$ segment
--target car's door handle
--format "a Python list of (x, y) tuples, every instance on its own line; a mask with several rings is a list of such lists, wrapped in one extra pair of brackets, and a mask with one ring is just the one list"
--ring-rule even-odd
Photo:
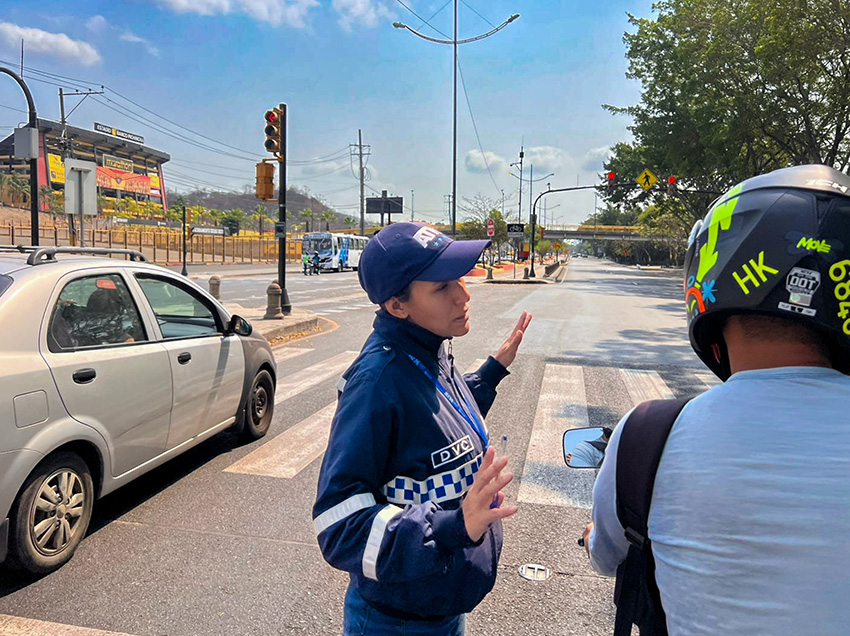
[(95, 379), (96, 375), (96, 371), (91, 368), (85, 368), (77, 370), (73, 373), (72, 377), (75, 383), (80, 384), (87, 384), (91, 382)]
[(184, 353), (179, 354), (177, 358), (178, 362), (182, 365), (189, 363), (192, 357), (191, 354), (187, 352), (182, 352)]

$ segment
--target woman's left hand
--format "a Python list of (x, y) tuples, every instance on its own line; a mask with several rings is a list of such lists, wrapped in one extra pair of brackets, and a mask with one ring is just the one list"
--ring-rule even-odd
[(522, 341), (525, 332), (532, 319), (532, 315), (524, 311), (518, 321), (512, 332), (508, 338), (494, 355), (493, 357), (506, 368), (515, 360), (519, 346)]

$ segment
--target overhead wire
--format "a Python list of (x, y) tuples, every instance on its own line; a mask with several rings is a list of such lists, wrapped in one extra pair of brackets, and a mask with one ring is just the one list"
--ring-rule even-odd
[[(61, 88), (70, 85), (75, 88), (88, 90), (94, 87), (102, 88), (117, 97), (174, 126), (212, 143), (243, 153), (252, 157), (249, 161), (255, 161), (260, 155), (217, 140), (178, 123), (152, 110), (111, 88), (105, 85), (69, 77), (25, 66), (25, 71), (42, 77), (30, 77), (34, 80)], [(136, 119), (133, 120), (143, 125), (150, 125), (157, 131), (171, 136), (204, 149), (209, 149), (209, 147), (169, 129), (164, 125), (153, 122), (137, 112), (104, 96), (102, 97), (120, 109), (124, 109), (147, 122), (147, 124)], [(309, 165), (333, 160), (348, 148), (344, 148), (328, 155), (312, 160), (289, 160), (290, 165)], [(249, 160), (243, 157), (236, 157), (231, 153), (227, 153), (212, 148), (213, 152), (245, 160)], [(62, 85), (50, 80), (59, 80), (65, 82)], [(0, 63), (13, 64), (12, 62), (0, 60)]]
[(473, 127), (481, 154), (489, 175), (497, 191), (501, 194), (501, 189), (494, 178), (481, 143), (479, 134), (472, 109), (462, 70), (459, 59), (458, 59), (457, 63), (463, 89), (470, 115)]
[(497, 26), (494, 24), (481, 14), (477, 11), (469, 4), (465, 0), (461, 0), (462, 3), (480, 18), (486, 22), (489, 25), (494, 28)]
[(396, 0), (396, 2), (402, 6), (421, 21), (435, 31), (446, 38), (450, 38), (450, 36), (441, 31), (432, 25), (426, 20), (419, 15), (412, 9), (401, 0)]

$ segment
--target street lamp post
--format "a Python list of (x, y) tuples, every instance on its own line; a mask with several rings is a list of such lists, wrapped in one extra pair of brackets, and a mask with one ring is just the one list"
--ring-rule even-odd
[(457, 49), (458, 45), (482, 40), (496, 33), (504, 28), (509, 24), (520, 17), (519, 13), (515, 14), (487, 33), (458, 41), (458, 18), (459, 0), (454, 0), (454, 22), (453, 39), (445, 40), (429, 37), (400, 22), (394, 22), (393, 27), (401, 29), (405, 29), (425, 40), (440, 44), (449, 44), (453, 45), (454, 61), (453, 84), (453, 121), (452, 164), (452, 186), (451, 209), (452, 236), (456, 237), (456, 201), (457, 179), (457, 90), (458, 56)]

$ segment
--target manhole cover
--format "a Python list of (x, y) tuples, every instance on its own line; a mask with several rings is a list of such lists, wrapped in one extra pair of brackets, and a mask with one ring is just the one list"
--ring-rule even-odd
[(545, 566), (537, 564), (524, 564), (519, 569), (519, 573), (524, 578), (533, 581), (545, 581), (549, 579), (551, 575), (550, 570)]

